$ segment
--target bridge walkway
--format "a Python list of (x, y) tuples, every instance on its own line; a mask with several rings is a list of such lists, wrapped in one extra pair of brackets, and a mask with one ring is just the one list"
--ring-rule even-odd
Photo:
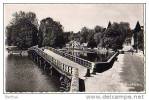
[(80, 79), (85, 79), (84, 75), (85, 77), (87, 70), (87, 68), (77, 63), (75, 63), (75, 62), (68, 59), (55, 53), (50, 50), (46, 49), (45, 48), (43, 52), (51, 56), (60, 61), (61, 61), (65, 64), (69, 66), (71, 66), (77, 68), (78, 68), (79, 76)]

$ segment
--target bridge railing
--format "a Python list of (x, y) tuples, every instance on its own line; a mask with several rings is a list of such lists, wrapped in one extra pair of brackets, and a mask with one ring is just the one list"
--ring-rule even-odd
[(51, 62), (55, 65), (61, 70), (62, 70), (66, 73), (72, 75), (73, 71), (75, 68), (71, 66), (65, 64), (51, 56), (46, 53), (42, 51), (43, 50), (36, 47), (32, 47), (31, 49), (30, 47), (30, 50), (34, 50), (35, 51), (41, 56), (45, 59)]
[(57, 66), (57, 68), (65, 73), (70, 75), (71, 77), (71, 81), (70, 92), (78, 92), (79, 90), (79, 76), (78, 69), (71, 66), (65, 64), (51, 56), (42, 51), (42, 49), (38, 49), (40, 48), (34, 46), (34, 47), (29, 48), (29, 50), (33, 50), (40, 55), (40, 56), (49, 61), (55, 65)]
[(44, 49), (48, 49), (54, 52), (55, 53), (60, 55), (75, 62), (81, 65), (90, 69), (94, 67), (92, 62), (89, 61), (75, 56), (62, 51), (55, 49), (51, 47), (44, 47)]

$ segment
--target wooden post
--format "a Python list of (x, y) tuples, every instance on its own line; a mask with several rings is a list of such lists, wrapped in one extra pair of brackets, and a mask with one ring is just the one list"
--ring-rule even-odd
[(39, 63), (39, 59), (37, 54), (36, 56), (36, 61), (38, 65)]
[(92, 74), (96, 75), (96, 65), (93, 63), (91, 64)]
[(92, 74), (96, 75), (96, 68), (93, 68), (93, 70)]
[(90, 77), (91, 76), (90, 73), (90, 69), (88, 67), (87, 72), (85, 76), (86, 77)]
[(53, 72), (52, 71), (52, 65), (50, 68), (50, 74), (52, 77)]
[(42, 58), (40, 56), (39, 59), (40, 67), (42, 67)]
[(44, 61), (44, 71), (46, 68), (46, 61)]
[(36, 62), (35, 57), (34, 51), (33, 53), (32, 51), (33, 61)]

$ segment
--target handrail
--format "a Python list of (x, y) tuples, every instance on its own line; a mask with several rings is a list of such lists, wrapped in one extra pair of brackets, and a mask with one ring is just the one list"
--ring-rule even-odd
[(68, 73), (71, 77), (71, 81), (70, 92), (78, 92), (79, 90), (79, 77), (78, 68), (75, 68), (71, 66), (65, 64), (51, 56), (47, 54), (37, 47), (35, 46), (28, 49), (29, 50), (33, 50), (41, 56), (45, 58), (47, 60), (51, 62), (59, 68), (57, 69), (59, 69), (66, 73), (67, 75)]
[(68, 59), (69, 59), (79, 64), (84, 66), (85, 67), (89, 68), (90, 69), (94, 67), (95, 66), (91, 66), (94, 65), (91, 63), (94, 63), (87, 60), (77, 57), (62, 51), (60, 51), (51, 47), (44, 47), (44, 49), (48, 49), (54, 52), (55, 53), (65, 57)]
[(36, 51), (39, 55), (43, 57), (47, 60), (51, 62), (55, 65), (58, 66), (59, 69), (64, 71), (66, 73), (71, 75), (74, 68), (74, 67), (67, 65), (58, 60), (51, 56), (47, 54), (40, 49), (35, 47), (33, 48), (33, 47), (29, 49), (32, 50)]

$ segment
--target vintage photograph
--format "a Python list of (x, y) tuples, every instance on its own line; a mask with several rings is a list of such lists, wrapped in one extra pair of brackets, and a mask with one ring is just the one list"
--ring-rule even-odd
[(22, 93), (26, 92), (53, 93), (102, 93), (144, 93), (146, 89), (145, 70), (145, 16), (144, 18), (145, 10), (145, 4), (102, 4), (98, 3), (90, 4), (83, 4), (79, 3), (73, 4), (69, 3), (65, 4), (22, 4), (24, 3), (16, 4), (6, 3), (3, 5), (4, 9), (4, 73), (4, 89), (5, 93)]

